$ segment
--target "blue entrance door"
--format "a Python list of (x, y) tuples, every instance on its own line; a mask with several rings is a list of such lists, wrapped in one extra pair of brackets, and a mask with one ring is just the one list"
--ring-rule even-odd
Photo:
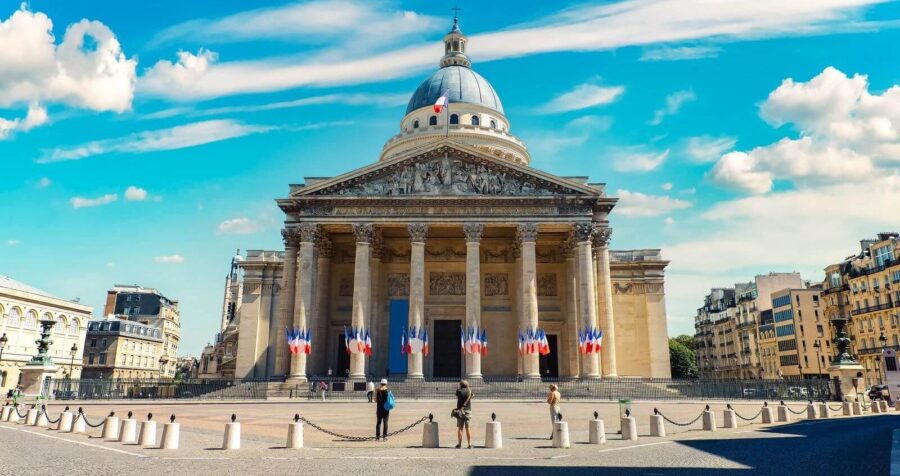
[(389, 320), (389, 351), (388, 368), (391, 375), (401, 374), (405, 375), (408, 370), (408, 365), (407, 357), (401, 353), (401, 342), (403, 330), (407, 326), (409, 309), (409, 303), (407, 299), (392, 299), (389, 304), (390, 319)]

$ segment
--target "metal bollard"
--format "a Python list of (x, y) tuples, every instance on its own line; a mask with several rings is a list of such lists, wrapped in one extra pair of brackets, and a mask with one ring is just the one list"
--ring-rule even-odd
[(440, 446), (439, 439), (439, 431), (438, 422), (433, 422), (433, 414), (429, 414), (429, 421), (425, 422), (423, 426), (422, 444), (423, 448), (437, 448)]
[(830, 416), (829, 408), (828, 408), (827, 404), (823, 402), (818, 404), (818, 417), (821, 419), (828, 419)]
[(147, 446), (155, 446), (156, 442), (157, 425), (155, 421), (152, 421), (152, 413), (148, 413), (147, 420), (142, 422), (139, 434), (138, 445), (146, 447)]
[(137, 422), (132, 418), (133, 414), (130, 410), (126, 419), (122, 420), (120, 428), (118, 442), (125, 444), (135, 444), (137, 436)]
[(231, 423), (227, 423), (225, 429), (222, 450), (235, 450), (240, 449), (241, 441), (241, 426), (239, 422), (236, 422), (236, 414), (231, 414)]
[(571, 445), (569, 431), (567, 422), (561, 420), (554, 423), (554, 427), (552, 445), (555, 448), (570, 448)]
[(605, 430), (605, 425), (603, 420), (599, 419), (599, 415), (598, 412), (594, 412), (594, 419), (589, 422), (589, 444), (602, 444), (606, 443)]
[(490, 448), (501, 449), (503, 446), (502, 435), (502, 431), (500, 422), (496, 421), (496, 413), (491, 413), (491, 421), (486, 423), (485, 448)]
[(630, 415), (630, 411), (626, 409), (625, 416), (620, 419), (622, 439), (627, 440), (636, 441), (638, 437), (635, 418)]
[(102, 434), (102, 438), (107, 441), (117, 441), (119, 433), (120, 427), (119, 418), (115, 416), (114, 412), (111, 412), (109, 416), (106, 419), (103, 428)]
[(179, 448), (180, 424), (175, 422), (175, 416), (173, 413), (170, 418), (170, 423), (164, 424), (163, 427), (162, 439), (160, 449), (167, 450), (175, 450)]
[(286, 449), (299, 449), (303, 448), (303, 423), (299, 421), (300, 419), (299, 414), (295, 414), (293, 423), (288, 424), (287, 440), (286, 445)]
[(25, 425), (27, 426), (31, 426), (35, 425), (37, 417), (37, 410), (34, 408), (30, 408), (27, 412), (25, 420)]
[(723, 427), (727, 429), (733, 429), (738, 427), (736, 413), (731, 407), (729, 403), (727, 407), (723, 412)]
[(858, 401), (854, 402), (853, 402), (852, 406), (853, 410), (853, 415), (858, 416), (863, 414), (862, 407), (861, 403)]
[(60, 415), (58, 424), (56, 429), (60, 432), (71, 432), (73, 424), (74, 419), (74, 415), (67, 407)]
[(703, 413), (703, 431), (710, 431), (714, 432), (717, 431), (715, 416), (713, 412), (709, 409), (709, 405), (707, 405)]
[(654, 408), (654, 414), (650, 416), (650, 437), (665, 437), (666, 433), (663, 416), (659, 414), (658, 409)]

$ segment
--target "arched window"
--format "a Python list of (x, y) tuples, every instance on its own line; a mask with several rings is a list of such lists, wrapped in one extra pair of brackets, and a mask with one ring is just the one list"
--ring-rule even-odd
[(24, 321), (24, 328), (29, 329), (36, 328), (37, 324), (37, 313), (33, 310), (28, 312)]
[(478, 116), (474, 115), (472, 116), (471, 117), (471, 125), (478, 126), (480, 125), (480, 119)]
[(490, 122), (490, 126), (492, 129), (496, 129), (497, 127), (497, 122), (495, 120), (491, 120)]
[(61, 315), (56, 318), (56, 323), (53, 329), (54, 333), (62, 334), (66, 332), (66, 327), (67, 325), (66, 318)]
[(19, 309), (15, 307), (13, 307), (10, 312), (9, 316), (8, 325), (18, 327), (22, 326), (21, 317), (21, 313)]
[(456, 114), (452, 114), (450, 117), (450, 124), (455, 124), (453, 125), (459, 124), (459, 116)]
[(68, 333), (72, 335), (77, 335), (78, 333), (79, 324), (78, 319), (74, 317), (70, 319), (68, 329)]
[(413, 123), (413, 127), (414, 129), (418, 129), (419, 127), (419, 120), (415, 120)]
[(432, 115), (429, 120), (429, 125), (432, 126), (436, 126), (438, 122), (437, 121), (437, 116)]

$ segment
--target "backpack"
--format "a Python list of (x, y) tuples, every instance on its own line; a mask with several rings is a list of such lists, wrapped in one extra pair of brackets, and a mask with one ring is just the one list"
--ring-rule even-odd
[(388, 411), (392, 410), (396, 405), (395, 400), (393, 393), (389, 390), (387, 393), (387, 396), (383, 405), (384, 409)]

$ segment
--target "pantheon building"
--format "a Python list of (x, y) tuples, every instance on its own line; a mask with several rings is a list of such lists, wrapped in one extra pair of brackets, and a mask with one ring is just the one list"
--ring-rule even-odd
[[(512, 131), (497, 90), (473, 69), (467, 54), (467, 38), (455, 23), (444, 39), (445, 53), (438, 68), (412, 94), (398, 134), (388, 139), (379, 157), (369, 165), (331, 178), (307, 177), (302, 184), (291, 184), (289, 194), (276, 202), (284, 213), (284, 251), (249, 250), (239, 263), (243, 276), (240, 307), (231, 326), (239, 333), (234, 375), (240, 378), (283, 377), (294, 383), (319, 376), (408, 379), (519, 377), (525, 379), (554, 378), (670, 377), (663, 274), (667, 264), (656, 249), (609, 250), (612, 233), (608, 219), (618, 200), (606, 194), (605, 184), (589, 182), (587, 177), (560, 177), (531, 167), (530, 150)], [(308, 330), (312, 342), (310, 354), (290, 352), (286, 329)], [(585, 330), (603, 331), (601, 350), (585, 354), (582, 343)], [(520, 335), (540, 334), (543, 352), (520, 351)], [(404, 352), (403, 341), (424, 338), (427, 333), (428, 352)], [(474, 333), (488, 351), (465, 352), (460, 342)], [(354, 339), (357, 332), (371, 340), (371, 352), (361, 352)], [(445, 96), (449, 105), (437, 113), (435, 105)]]

